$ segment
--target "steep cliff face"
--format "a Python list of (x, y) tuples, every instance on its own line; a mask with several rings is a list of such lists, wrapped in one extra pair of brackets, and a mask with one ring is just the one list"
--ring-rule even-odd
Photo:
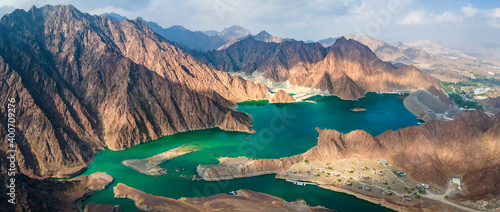
[(227, 72), (242, 72), (249, 75), (255, 72), (261, 73), (265, 77), (277, 82), (285, 81), (291, 78), (290, 73), (292, 68), (294, 69), (293, 74), (306, 74), (312, 65), (323, 59), (326, 55), (326, 50), (319, 44), (307, 44), (299, 42), (267, 43), (263, 41), (257, 41), (252, 36), (236, 43), (221, 51), (209, 51), (202, 59), (219, 70)]
[[(28, 11), (18, 10), (2, 18), (0, 25), (0, 104), (7, 105), (7, 99), (14, 98), (16, 102), (17, 155), (19, 171), (31, 177), (64, 177), (78, 172), (88, 164), (97, 150), (107, 146), (113, 150), (119, 150), (177, 132), (217, 127), (228, 130), (252, 132), (250, 116), (226, 107), (246, 98), (267, 99), (267, 88), (239, 78), (206, 67), (181, 50), (155, 34), (143, 25), (126, 21), (119, 23), (106, 18), (81, 13), (72, 6), (46, 6), (39, 9), (34, 7)], [(6, 151), (8, 142), (3, 125), (1, 133), (1, 150)], [(2, 125), (7, 124), (6, 107), (1, 107), (0, 118)]]
[(294, 41), (278, 43), (268, 43), (256, 41), (251, 37), (232, 45), (226, 49), (219, 51), (212, 51), (205, 54), (203, 61), (221, 70), (229, 72), (243, 72), (249, 76), (255, 72), (272, 81), (279, 82), (287, 81), (294, 85), (320, 89), (345, 99), (356, 99), (362, 97), (366, 92), (375, 91), (416, 89), (437, 90), (437, 95), (441, 97), (446, 104), (451, 104), (432, 77), (412, 66), (404, 66), (397, 68), (388, 62), (383, 62), (366, 46), (354, 40), (348, 40), (342, 37), (338, 39), (332, 46), (325, 48), (318, 43), (310, 44)]
[(119, 23), (103, 18), (98, 18), (99, 22), (104, 22), (103, 33), (111, 42), (117, 46), (122, 54), (136, 63), (143, 65), (163, 77), (174, 83), (184, 84), (191, 89), (208, 96), (215, 100), (220, 100), (219, 96), (236, 103), (247, 99), (258, 100), (266, 99), (269, 93), (267, 87), (261, 84), (257, 84), (237, 77), (230, 76), (224, 72), (214, 70), (201, 63), (178, 47), (172, 44), (164, 38), (157, 35), (141, 21), (132, 22), (127, 20)]
[[(0, 187), (0, 192), (5, 195), (0, 195), (0, 211), (79, 211), (79, 207), (84, 198), (92, 194), (92, 191), (87, 188), (89, 184), (89, 176), (82, 176), (71, 180), (63, 181), (57, 181), (53, 179), (47, 179), (41, 180), (37, 179), (33, 179), (23, 174), (16, 174), (15, 179), (15, 204), (8, 203), (8, 201), (11, 197), (6, 193), (10, 193), (9, 189), (4, 185)], [(0, 182), (6, 183), (11, 179), (7, 174), (9, 160), (5, 158), (9, 157), (0, 150), (0, 172), (2, 173), (0, 176)]]
[(294, 98), (284, 91), (282, 90), (278, 90), (274, 96), (273, 95), (269, 101), (269, 103), (291, 103), (296, 102), (295, 98)]
[(313, 161), (332, 162), (354, 156), (369, 159), (376, 159), (387, 158), (390, 163), (407, 172), (408, 176), (420, 182), (442, 186), (446, 184), (452, 176), (463, 176), (463, 186), (466, 191), (466, 198), (474, 200), (491, 198), (500, 196), (500, 153), (500, 114), (490, 118), (481, 111), (475, 111), (460, 114), (452, 121), (431, 121), (419, 126), (414, 126), (394, 131), (389, 130), (378, 136), (374, 137), (364, 131), (359, 130), (344, 134), (334, 130), (324, 130), (317, 128), (319, 135), (317, 145), (303, 154), (291, 157), (276, 159), (264, 159), (256, 160), (246, 159), (246, 163), (239, 163), (237, 159), (225, 158), (218, 165), (202, 165), (198, 166), (198, 172), (204, 179), (209, 180), (231, 179), (235, 177), (244, 177), (285, 171), (291, 166), (304, 160)]

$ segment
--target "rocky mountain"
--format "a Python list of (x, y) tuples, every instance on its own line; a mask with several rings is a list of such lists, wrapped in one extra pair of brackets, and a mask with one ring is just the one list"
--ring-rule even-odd
[(279, 90), (275, 95), (273, 95), (269, 101), (269, 103), (290, 103), (297, 102), (295, 98), (294, 98), (284, 91), (283, 90)]
[[(316, 42), (318, 43), (325, 47), (325, 48), (333, 45), (337, 39), (341, 38), (340, 37), (336, 37), (334, 38), (330, 37), (325, 39), (323, 39)], [(312, 42), (305, 42), (308, 43), (315, 43), (311, 41)]]
[(103, 16), (109, 18), (118, 22), (124, 21), (124, 20), (128, 18), (124, 16), (120, 16), (122, 15), (115, 13), (112, 12), (108, 13), (104, 13), (99, 16)]
[(440, 80), (447, 81), (455, 81), (469, 77), (474, 77), (471, 73), (489, 77), (500, 76), (499, 66), (475, 57), (463, 53), (459, 51), (443, 47), (431, 41), (420, 41), (405, 43), (398, 42), (392, 43), (387, 43), (383, 41), (375, 39), (373, 37), (365, 35), (361, 36), (356, 36), (349, 34), (346, 38), (356, 40), (368, 46), (378, 57), (384, 61), (389, 61), (393, 63), (412, 64), (430, 74)]
[(298, 41), (287, 41), (280, 43), (269, 43), (257, 41), (253, 38), (247, 38), (230, 46), (226, 49), (218, 51), (211, 51), (202, 56), (201, 60), (217, 69), (229, 72), (240, 72), (248, 76), (260, 76), (273, 82), (288, 83), (294, 86), (308, 87), (318, 89), (340, 97), (344, 99), (356, 99), (361, 97), (367, 92), (394, 90), (421, 89), (431, 90), (445, 102), (450, 103), (446, 96), (439, 87), (433, 78), (413, 66), (405, 66), (397, 67), (388, 62), (383, 62), (366, 46), (352, 39), (340, 38), (331, 46), (325, 49), (320, 43), (306, 43)]
[[(83, 200), (94, 193), (92, 189), (96, 190), (105, 189), (99, 175), (93, 174), (89, 176), (81, 176), (70, 180), (60, 181), (53, 179), (34, 179), (20, 173), (15, 175), (15, 190), (16, 188), (15, 204), (7, 203), (11, 196), (5, 195), (0, 196), (0, 202), (1, 200), (0, 211), (79, 211)], [(0, 151), (0, 169), (1, 173), (8, 173), (6, 165), (9, 163), (7, 155)], [(0, 182), (8, 182), (9, 178), (7, 174), (2, 174), (0, 177)], [(6, 186), (1, 186), (0, 191), (5, 194), (10, 192)], [(99, 174), (110, 176), (104, 173)]]
[(496, 96), (498, 97), (491, 97), (484, 100), (482, 100), (479, 102), (481, 106), (483, 106), (485, 110), (486, 111), (491, 113), (494, 114), (500, 113), (500, 96)]
[(183, 48), (191, 50), (200, 51), (205, 52), (214, 49), (216, 49), (230, 41), (230, 40), (222, 37), (217, 34), (212, 36), (210, 36), (202, 32), (189, 30), (183, 27), (178, 25), (167, 28), (163, 28), (154, 22), (146, 21), (141, 18), (137, 19), (143, 22), (157, 33), (162, 36), (168, 40), (177, 44)]
[(294, 41), (293, 39), (283, 38), (279, 38), (270, 34), (269, 33), (265, 31), (262, 31), (256, 35), (247, 35), (246, 37), (240, 38), (235, 38), (231, 40), (225, 44), (216, 49), (219, 50), (223, 50), (238, 42), (246, 39), (251, 37), (255, 40), (257, 41), (261, 41), (269, 43), (280, 43), (286, 41)]
[(493, 117), (488, 117), (481, 109), (473, 112), (466, 112), (459, 115), (452, 121), (430, 121), (419, 126), (413, 126), (395, 131), (389, 130), (378, 136), (374, 137), (364, 131), (358, 130), (345, 134), (332, 130), (317, 129), (319, 133), (317, 145), (303, 154), (279, 159), (263, 159), (255, 160), (242, 157), (238, 158), (222, 158), (217, 165), (198, 165), (198, 174), (207, 180), (217, 180), (284, 172), (293, 165), (304, 161), (333, 162), (352, 157), (357, 157), (377, 160), (381, 158), (387, 159), (390, 163), (404, 171), (412, 178), (420, 182), (443, 187), (452, 177), (460, 176), (463, 180), (463, 186), (465, 193), (458, 194), (456, 198), (461, 198), (469, 200), (489, 200), (493, 198), (500, 198), (500, 161), (500, 113)]
[(218, 35), (222, 38), (229, 41), (235, 39), (243, 38), (249, 35), (251, 35), (250, 31), (238, 25), (233, 25), (233, 26), (223, 29)]
[[(218, 48), (233, 40), (236, 40), (252, 34), (243, 27), (236, 25), (226, 28), (220, 32), (213, 30), (204, 32), (198, 31), (192, 31), (179, 25), (175, 25), (168, 28), (164, 28), (156, 23), (151, 21), (147, 21), (140, 17), (136, 18), (145, 24), (154, 31), (168, 40), (177, 44), (184, 49), (204, 52)], [(128, 18), (115, 13), (105, 13), (100, 15), (120, 22)]]
[(282, 39), (272, 35), (265, 31), (262, 31), (256, 35), (255, 35), (252, 37), (256, 40), (267, 42), (281, 43), (282, 42), (285, 40), (290, 40), (288, 39)]
[[(190, 130), (218, 127), (222, 129), (252, 132), (251, 117), (227, 107), (246, 99), (269, 99), (267, 87), (208, 68), (178, 47), (156, 34), (142, 22), (126, 20), (119, 22), (103, 17), (82, 13), (72, 6), (45, 6), (41, 8), (32, 7), (29, 11), (17, 10), (0, 20), (0, 103), (7, 106), (7, 99), (15, 98), (16, 104), (16, 138), (18, 171), (30, 177), (66, 177), (77, 173), (89, 164), (97, 150), (106, 147), (112, 150), (119, 150), (167, 135)], [(0, 131), (2, 152), (8, 148), (6, 107), (0, 109), (1, 126)]]
[[(248, 37), (254, 37), (255, 40), (280, 43), (286, 40), (293, 40), (291, 39), (283, 39), (272, 35), (265, 31), (262, 31), (254, 36), (246, 29), (238, 25), (235, 25), (224, 29), (220, 32), (213, 30), (203, 31), (205, 32), (197, 31), (192, 31), (183, 27), (184, 26), (177, 25), (167, 28), (163, 28), (156, 23), (151, 21), (147, 21), (140, 17), (136, 19), (144, 23), (155, 32), (162, 36), (168, 40), (177, 44), (181, 47), (187, 50), (191, 50), (201, 52), (205, 52), (217, 49), (224, 49), (237, 42)], [(115, 20), (119, 22), (123, 21), (128, 18), (115, 13), (105, 13), (100, 15)]]

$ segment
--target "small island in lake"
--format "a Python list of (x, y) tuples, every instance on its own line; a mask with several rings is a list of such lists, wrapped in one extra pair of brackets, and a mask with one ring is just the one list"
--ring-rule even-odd
[(165, 175), (169, 172), (167, 169), (159, 167), (159, 165), (169, 160), (174, 158), (191, 152), (196, 151), (196, 148), (189, 146), (184, 146), (183, 146), (161, 153), (145, 159), (131, 159), (123, 161), (122, 164), (135, 170), (141, 173), (153, 176), (158, 176)]
[(366, 108), (354, 108), (349, 110), (352, 110), (350, 111), (359, 112), (366, 111)]

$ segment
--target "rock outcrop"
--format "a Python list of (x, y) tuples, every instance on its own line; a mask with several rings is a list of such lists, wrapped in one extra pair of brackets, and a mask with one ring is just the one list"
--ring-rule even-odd
[(358, 130), (345, 134), (339, 132), (335, 130), (317, 129), (319, 133), (318, 143), (315, 147), (300, 155), (278, 159), (261, 159), (257, 160), (237, 158), (222, 158), (220, 164), (210, 165), (201, 165), (197, 167), (198, 174), (206, 180), (221, 180), (281, 172), (286, 170), (292, 165), (306, 160), (311, 161), (332, 162), (354, 156), (370, 159), (387, 158), (391, 164), (405, 171), (412, 178), (420, 182), (440, 186), (444, 186), (452, 176), (463, 176), (463, 187), (466, 191), (463, 197), (469, 200), (486, 200), (500, 197), (500, 151), (500, 115), (489, 118), (481, 109), (473, 112), (466, 112), (459, 115), (452, 121), (430, 121), (419, 126), (413, 126), (395, 131), (389, 130), (376, 137), (372, 136), (364, 131)]
[(294, 98), (284, 91), (282, 90), (278, 90), (275, 95), (270, 98), (269, 103), (292, 103), (297, 102)]
[[(185, 131), (218, 127), (225, 130), (251, 132), (251, 117), (228, 107), (246, 99), (268, 99), (268, 89), (263, 85), (208, 68), (178, 47), (156, 34), (140, 21), (127, 21), (119, 22), (103, 17), (82, 13), (72, 6), (45, 6), (41, 8), (32, 7), (29, 11), (17, 10), (3, 17), (0, 22), (0, 103), (7, 106), (7, 99), (15, 99), (17, 162), (20, 172), (32, 177), (67, 177), (80, 172), (91, 162), (95, 152), (106, 147), (112, 150), (120, 150), (167, 135)], [(7, 115), (6, 108), (0, 108), (1, 130), (1, 150), (6, 151), (8, 143), (6, 133)]]
[(250, 76), (256, 72), (265, 78), (275, 82), (288, 82), (292, 85), (319, 89), (344, 99), (356, 99), (364, 96), (365, 92), (371, 92), (393, 90), (424, 89), (432, 93), (436, 90), (437, 94), (444, 103), (451, 104), (447, 97), (432, 77), (412, 66), (406, 66), (396, 67), (388, 62), (383, 62), (366, 46), (352, 39), (348, 40), (343, 37), (338, 39), (332, 46), (325, 48), (317, 43), (306, 43), (295, 41), (290, 41), (279, 43), (268, 43), (248, 38), (236, 43), (221, 51), (211, 51), (202, 56), (202, 61), (226, 72), (242, 72)]
[(97, 172), (92, 174), (88, 177), (88, 181), (87, 186), (90, 190), (102, 190), (106, 188), (114, 179), (113, 177), (106, 173), (102, 172)]
[(135, 201), (136, 207), (144, 211), (305, 211), (333, 211), (331, 210), (320, 206), (312, 207), (310, 206), (304, 201), (287, 202), (286, 200), (270, 195), (249, 190), (242, 190), (236, 191), (236, 195), (219, 194), (213, 196), (193, 198), (182, 198), (177, 200), (165, 197), (156, 196), (143, 192), (120, 183), (113, 190), (116, 198), (127, 198)]

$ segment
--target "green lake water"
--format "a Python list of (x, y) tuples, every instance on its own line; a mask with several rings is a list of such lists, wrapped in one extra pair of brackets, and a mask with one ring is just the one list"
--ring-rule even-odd
[[(98, 153), (93, 162), (82, 175), (89, 175), (95, 172), (106, 172), (115, 178), (114, 182), (105, 190), (97, 191), (85, 201), (84, 205), (90, 202), (108, 204), (121, 205), (123, 211), (138, 211), (131, 199), (114, 199), (113, 188), (119, 182), (151, 194), (173, 198), (207, 196), (243, 189), (248, 189), (273, 195), (292, 201), (299, 199), (303, 199), (311, 205), (320, 205), (340, 211), (392, 211), (381, 206), (357, 198), (353, 196), (335, 192), (310, 185), (306, 186), (296, 186), (283, 180), (275, 179), (275, 175), (268, 175), (217, 182), (193, 181), (178, 177), (182, 174), (190, 176), (196, 173), (196, 166), (200, 164), (211, 164), (218, 163), (217, 158), (223, 156), (246, 156), (254, 158), (278, 158), (300, 154), (308, 150), (316, 144), (318, 134), (315, 127), (334, 129), (344, 133), (359, 129), (364, 130), (373, 135), (377, 135), (389, 129), (394, 130), (417, 124), (417, 118), (403, 106), (403, 100), (405, 96), (396, 95), (368, 93), (365, 98), (355, 101), (346, 101), (333, 96), (327, 97), (311, 97), (318, 103), (270, 104), (265, 101), (240, 103), (238, 110), (252, 115), (255, 133), (251, 134), (235, 132), (227, 132), (217, 129), (211, 129), (180, 133), (120, 151), (105, 150)], [(165, 162), (161, 166), (169, 169), (169, 173), (163, 176), (155, 177), (142, 174), (125, 166), (121, 162), (128, 159), (141, 159), (173, 149), (182, 145), (196, 146), (198, 150)], [(354, 112), (349, 110), (356, 107), (367, 108), (362, 112)], [(183, 167), (185, 171), (178, 173), (173, 170), (179, 167)]]

